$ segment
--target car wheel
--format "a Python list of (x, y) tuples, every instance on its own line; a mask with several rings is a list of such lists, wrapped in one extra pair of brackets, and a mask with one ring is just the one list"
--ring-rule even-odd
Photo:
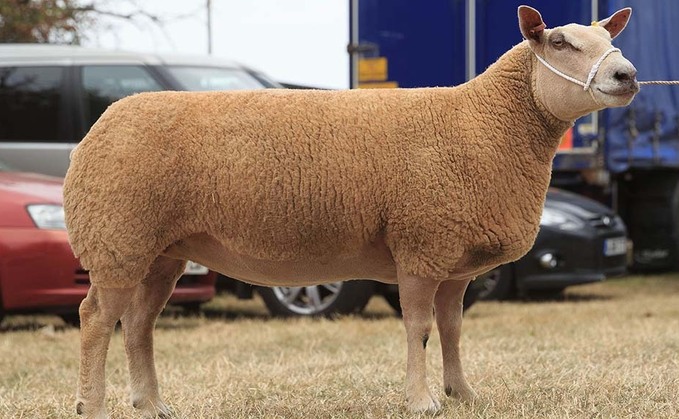
[(478, 290), (478, 298), (482, 300), (507, 300), (513, 296), (513, 274), (511, 265), (502, 265), (478, 277), (469, 287), (474, 288)]
[(329, 316), (361, 312), (367, 304), (374, 291), (374, 285), (371, 281), (355, 280), (353, 281), (339, 282), (303, 287), (273, 287), (269, 288), (261, 287), (258, 291), (271, 314), (278, 316)]

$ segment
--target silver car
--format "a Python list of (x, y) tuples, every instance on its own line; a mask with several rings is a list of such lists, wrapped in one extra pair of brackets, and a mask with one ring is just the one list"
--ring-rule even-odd
[(76, 46), (29, 44), (0, 44), (0, 158), (11, 163), (13, 169), (64, 177), (69, 163), (69, 154), (105, 109), (113, 102), (123, 97), (139, 92), (163, 90), (189, 90), (193, 91), (255, 89), (279, 86), (263, 74), (233, 62), (215, 58), (145, 54), (85, 48)]

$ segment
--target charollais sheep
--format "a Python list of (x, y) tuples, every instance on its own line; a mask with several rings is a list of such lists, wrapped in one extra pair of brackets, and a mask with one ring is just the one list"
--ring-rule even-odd
[(551, 172), (551, 164), (561, 137), (576, 118), (602, 108), (628, 105), (639, 89), (635, 69), (610, 42), (627, 24), (632, 9), (624, 9), (590, 26), (572, 24), (547, 30), (538, 11), (522, 5), (517, 13), (523, 40), (475, 79), (454, 88), (335, 91), (158, 92), (135, 95), (113, 104), (100, 118), (74, 152), (63, 190), (66, 219), (72, 247), (90, 273), (92, 286), (81, 305), (81, 349), (76, 411), (88, 417), (105, 417), (105, 357), (114, 325), (121, 320), (131, 379), (132, 405), (151, 415), (168, 416), (169, 409), (160, 398), (154, 364), (152, 338), (155, 323), (188, 259), (232, 277), (257, 285), (303, 286), (319, 282), (369, 278), (399, 285), (408, 349), (405, 394), (412, 411), (436, 411), (440, 404), (427, 385), (425, 351), (434, 316), (442, 342), (444, 393), (467, 401), (475, 396), (462, 371), (459, 349), (462, 297), (469, 282), (478, 274), (523, 256), (534, 243)]

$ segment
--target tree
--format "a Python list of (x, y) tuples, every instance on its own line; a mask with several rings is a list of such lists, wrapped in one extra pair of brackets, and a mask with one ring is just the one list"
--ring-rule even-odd
[(0, 43), (56, 43), (79, 44), (86, 30), (99, 23), (102, 17), (109, 17), (127, 21), (139, 25), (145, 21), (160, 25), (162, 20), (157, 16), (146, 12), (138, 6), (135, 0), (129, 0), (125, 2), (118, 1), (117, 4), (124, 3), (130, 11), (126, 13), (118, 12), (106, 7), (114, 0), (92, 0), (88, 1), (66, 0), (0, 0)]

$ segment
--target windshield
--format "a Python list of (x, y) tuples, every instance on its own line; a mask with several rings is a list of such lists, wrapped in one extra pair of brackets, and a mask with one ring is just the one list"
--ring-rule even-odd
[(179, 66), (168, 66), (167, 69), (175, 79), (176, 78), (183, 88), (190, 91), (242, 90), (252, 90), (265, 88), (265, 86), (245, 71), (240, 69), (219, 67), (201, 67)]

